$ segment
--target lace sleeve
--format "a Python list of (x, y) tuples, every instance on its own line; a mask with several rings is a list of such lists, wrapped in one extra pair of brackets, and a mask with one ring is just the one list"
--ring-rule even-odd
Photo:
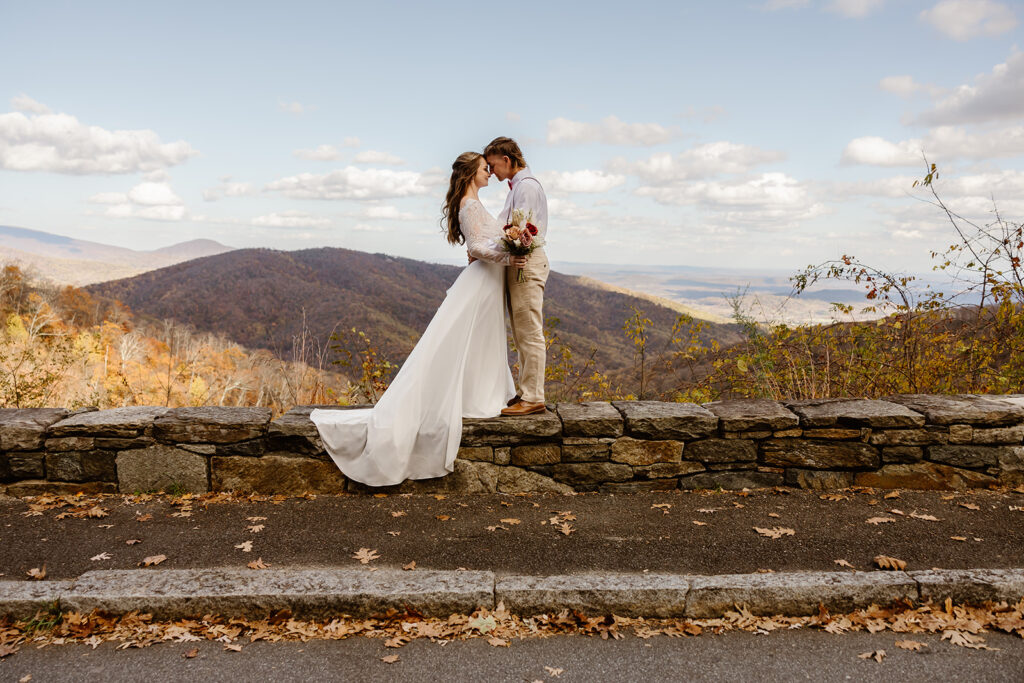
[(500, 231), (495, 221), (480, 203), (470, 199), (460, 210), (460, 226), (466, 241), (467, 250), (472, 257), (504, 265), (510, 264), (511, 255), (502, 249), (498, 242), (497, 236)]

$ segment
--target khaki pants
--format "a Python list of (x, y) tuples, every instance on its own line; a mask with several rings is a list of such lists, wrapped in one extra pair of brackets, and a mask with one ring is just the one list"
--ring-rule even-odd
[(544, 403), (544, 393), (546, 346), (543, 331), (543, 303), (544, 291), (549, 272), (549, 263), (543, 247), (534, 250), (523, 272), (526, 282), (518, 282), (518, 268), (509, 266), (506, 270), (506, 303), (509, 314), (514, 344), (518, 350), (520, 367), (519, 382), (522, 399), (527, 402)]

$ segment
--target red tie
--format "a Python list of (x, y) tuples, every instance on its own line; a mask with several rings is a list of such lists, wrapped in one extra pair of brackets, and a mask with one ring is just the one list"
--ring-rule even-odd
[(508, 183), (509, 189), (512, 190), (513, 186), (513, 184), (511, 180), (509, 180)]

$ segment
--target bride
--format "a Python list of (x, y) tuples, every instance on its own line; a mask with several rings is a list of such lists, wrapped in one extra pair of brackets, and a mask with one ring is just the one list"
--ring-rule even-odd
[(528, 257), (514, 257), (500, 248), (501, 228), (479, 201), (478, 190), (488, 185), (490, 174), (483, 155), (466, 151), (455, 160), (443, 212), (449, 244), (465, 243), (472, 260), (447, 291), (444, 301), (385, 393), (372, 408), (344, 410), (314, 409), (310, 415), (331, 458), (348, 478), (373, 486), (395, 485), (407, 479), (434, 478), (452, 472), (462, 433), (462, 417), (495, 417), (516, 392), (508, 364), (504, 311), (505, 267), (525, 267)]

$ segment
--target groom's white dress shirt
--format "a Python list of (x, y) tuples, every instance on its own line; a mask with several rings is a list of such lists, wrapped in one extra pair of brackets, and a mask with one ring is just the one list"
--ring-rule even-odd
[(503, 209), (498, 218), (499, 224), (503, 226), (508, 223), (510, 215), (513, 209), (533, 210), (533, 218), (531, 222), (538, 228), (538, 237), (546, 243), (546, 236), (548, 221), (548, 213), (546, 196), (539, 182), (528, 167), (516, 173), (510, 181), (511, 188)]

